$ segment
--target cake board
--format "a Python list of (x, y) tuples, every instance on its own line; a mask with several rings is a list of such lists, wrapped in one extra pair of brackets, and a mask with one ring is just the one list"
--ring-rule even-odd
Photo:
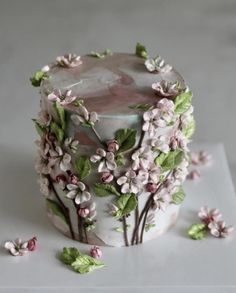
[(91, 246), (74, 241), (65, 237), (50, 224), (46, 216), (43, 198), (39, 194), (33, 167), (33, 150), (23, 152), (19, 156), (20, 150), (3, 146), (0, 161), (0, 219), (0, 241), (3, 248), (4, 241), (18, 237), (26, 239), (36, 235), (39, 241), (39, 247), (37, 251), (22, 257), (11, 257), (2, 247), (0, 251), (0, 293), (25, 292), (80, 292), (84, 293), (91, 292), (137, 292), (178, 292), (236, 292), (236, 236), (234, 231), (228, 239), (221, 239), (209, 237), (200, 241), (191, 240), (187, 236), (187, 230), (191, 224), (198, 221), (197, 212), (201, 206), (206, 205), (220, 209), (226, 222), (236, 227), (236, 201), (233, 187), (223, 147), (221, 144), (196, 144), (191, 147), (197, 150), (204, 149), (213, 155), (213, 165), (199, 168), (202, 176), (199, 181), (186, 181), (185, 188), (187, 196), (181, 210), (178, 222), (170, 231), (163, 236), (139, 246), (118, 248), (106, 247), (102, 248), (105, 268), (86, 275), (77, 274), (64, 265), (58, 260), (57, 255), (63, 247), (76, 246), (83, 252), (88, 252)]

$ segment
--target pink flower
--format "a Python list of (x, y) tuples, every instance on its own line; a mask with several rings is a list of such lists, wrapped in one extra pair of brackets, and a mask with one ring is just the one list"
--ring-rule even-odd
[(185, 150), (185, 151), (189, 151), (188, 147), (187, 146), (188, 142), (189, 142), (188, 140), (180, 130), (177, 130), (173, 136), (171, 137), (170, 142), (170, 147), (175, 150), (175, 149), (179, 148)]
[(161, 118), (161, 113), (159, 109), (156, 108), (145, 112), (144, 111), (143, 117), (144, 123), (142, 129), (144, 131), (149, 133), (150, 137), (154, 137), (155, 134), (157, 130), (157, 128), (166, 126), (166, 124)]
[(200, 151), (198, 152), (192, 152), (191, 154), (191, 158), (192, 164), (197, 165), (205, 165), (211, 162), (212, 158), (212, 156), (205, 151)]
[(113, 139), (108, 141), (107, 142), (107, 149), (109, 152), (113, 152), (114, 153), (119, 150), (119, 145), (117, 140)]
[(172, 197), (168, 189), (164, 187), (163, 188), (155, 193), (153, 197), (154, 203), (154, 208), (157, 208), (163, 211), (167, 211), (166, 210), (170, 203), (172, 199)]
[(196, 170), (192, 170), (187, 176), (188, 179), (191, 180), (198, 180), (201, 176), (200, 172), (199, 171), (195, 169)]
[(98, 120), (98, 116), (96, 112), (93, 112), (95, 111), (89, 113), (87, 109), (84, 106), (80, 105), (77, 111), (78, 114), (75, 114), (71, 115), (71, 119), (75, 125), (87, 125), (94, 126), (94, 125)]
[(156, 148), (160, 151), (167, 154), (170, 150), (169, 143), (170, 145), (170, 140), (168, 136), (160, 135), (162, 136), (158, 136), (155, 140), (154, 138), (151, 142), (151, 146), (155, 147)]
[(90, 157), (91, 162), (95, 163), (99, 162), (98, 171), (99, 173), (104, 172), (106, 172), (110, 170), (112, 171), (116, 169), (117, 167), (117, 165), (115, 161), (115, 156), (113, 152), (107, 152), (103, 149), (99, 148), (96, 150), (96, 154)]
[(153, 156), (150, 147), (146, 146), (140, 148), (132, 154), (132, 158), (133, 162), (132, 166), (133, 170), (136, 170), (140, 168), (147, 169), (152, 161), (153, 161)]
[(63, 152), (62, 148), (60, 146), (56, 146), (54, 151), (53, 149), (49, 150), (50, 156), (51, 156), (50, 161), (52, 165), (60, 164), (59, 165), (60, 169), (65, 172), (70, 169), (71, 163), (71, 156), (67, 153)]
[(153, 183), (148, 183), (146, 186), (146, 190), (151, 193), (155, 193), (157, 189), (157, 184)]
[(61, 106), (66, 106), (72, 104), (77, 98), (77, 96), (73, 95), (71, 90), (66, 90), (63, 94), (58, 88), (48, 95), (48, 99), (51, 101), (60, 103)]
[(28, 243), (27, 247), (29, 251), (33, 251), (36, 250), (37, 246), (37, 239), (38, 238), (34, 237), (28, 241)]
[(101, 250), (98, 246), (94, 246), (92, 249), (91, 247), (90, 254), (93, 258), (98, 259), (102, 257), (102, 251)]
[(21, 242), (23, 241), (19, 238), (14, 241), (10, 241), (6, 242), (5, 243), (4, 247), (9, 251), (9, 253), (13, 255), (14, 256), (21, 256), (28, 252), (28, 242)]
[(122, 186), (121, 188), (121, 192), (124, 194), (128, 193), (132, 193), (137, 194), (140, 190), (141, 184), (140, 180), (138, 180), (136, 173), (132, 170), (130, 170), (126, 172), (125, 175), (118, 178), (117, 183), (118, 185)]
[(152, 87), (155, 91), (158, 96), (163, 97), (173, 98), (177, 96), (181, 91), (181, 90), (179, 87), (179, 83), (177, 82), (171, 82), (164, 80), (160, 80), (162, 81), (154, 83), (153, 82)]
[(113, 180), (114, 176), (109, 172), (103, 172), (101, 177), (101, 181), (104, 183), (109, 183)]
[(80, 204), (90, 200), (91, 196), (91, 195), (86, 189), (86, 187), (84, 183), (80, 181), (75, 185), (76, 184), (69, 184), (68, 183), (67, 188), (69, 191), (66, 195), (67, 198), (75, 200), (75, 203), (79, 205)]
[(81, 64), (82, 64), (82, 62), (80, 58), (80, 56), (78, 56), (75, 54), (66, 54), (62, 56), (58, 56), (56, 59), (57, 65), (58, 65), (62, 67), (66, 67), (70, 68), (75, 67)]
[(160, 167), (155, 165), (156, 164), (151, 164), (148, 169), (141, 169), (139, 170), (137, 178), (143, 183), (141, 184), (151, 183), (155, 183), (155, 184), (159, 182), (160, 174)]
[(199, 212), (198, 215), (199, 217), (202, 221), (204, 223), (207, 225), (208, 225), (213, 222), (217, 222), (221, 219), (222, 215), (218, 209), (210, 209), (206, 206), (202, 207), (201, 207)]
[(234, 229), (234, 227), (230, 225), (231, 226), (226, 226), (226, 223), (223, 221), (219, 221), (217, 222), (213, 222), (209, 223), (208, 227), (210, 230), (210, 232), (213, 236), (221, 238), (226, 238)]
[(88, 202), (84, 202), (80, 204), (80, 208), (85, 210), (86, 211), (85, 213), (87, 218), (91, 220), (92, 220), (96, 217), (97, 213), (96, 210), (96, 206), (95, 202), (87, 201)]
[(87, 208), (80, 208), (78, 211), (79, 216), (83, 218), (86, 218), (89, 214), (89, 209)]

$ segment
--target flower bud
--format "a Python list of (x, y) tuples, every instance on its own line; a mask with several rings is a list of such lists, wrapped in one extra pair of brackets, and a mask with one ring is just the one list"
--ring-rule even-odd
[(28, 241), (27, 248), (29, 251), (33, 251), (36, 250), (37, 246), (37, 239), (38, 238), (34, 237)]
[(118, 141), (114, 139), (110, 140), (107, 142), (107, 149), (109, 152), (113, 152), (113, 153), (117, 151), (118, 151), (119, 147)]
[(157, 188), (157, 184), (153, 183), (148, 183), (146, 186), (146, 190), (151, 193), (152, 193), (156, 192)]
[(104, 172), (103, 174), (102, 172), (101, 181), (104, 183), (109, 183), (113, 180), (114, 176), (109, 172)]
[(71, 174), (70, 177), (70, 182), (75, 185), (77, 185), (78, 181), (79, 183), (79, 179), (75, 174)]
[(102, 251), (101, 250), (98, 246), (94, 246), (92, 249), (91, 247), (90, 254), (93, 258), (98, 259), (102, 257)]
[(79, 216), (83, 218), (86, 218), (89, 214), (90, 212), (88, 208), (80, 208), (78, 212)]

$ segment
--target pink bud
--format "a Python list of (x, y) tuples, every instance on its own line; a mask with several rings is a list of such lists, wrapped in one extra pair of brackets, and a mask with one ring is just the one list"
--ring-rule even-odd
[(79, 216), (83, 218), (86, 218), (89, 214), (90, 212), (88, 208), (80, 208), (78, 212)]
[(178, 140), (174, 137), (172, 137), (170, 141), (170, 147), (175, 150), (176, 149), (178, 148)]
[(146, 190), (149, 192), (153, 193), (156, 192), (157, 188), (157, 184), (153, 183), (148, 183), (146, 186)]
[(54, 143), (56, 140), (56, 135), (53, 133), (49, 133), (47, 136), (48, 141), (52, 143)]
[(29, 251), (33, 251), (36, 250), (37, 246), (37, 239), (38, 238), (34, 237), (28, 241), (27, 248)]
[(97, 246), (93, 246), (95, 247), (91, 248), (90, 253), (90, 255), (94, 258), (98, 259), (102, 257), (102, 253), (101, 249)]
[(107, 142), (107, 149), (109, 152), (113, 152), (113, 153), (117, 151), (118, 151), (119, 147), (118, 141), (114, 139), (110, 140)]
[(77, 185), (78, 181), (79, 183), (79, 179), (75, 174), (71, 174), (70, 177), (70, 182), (75, 185)]
[(113, 180), (114, 176), (109, 172), (104, 172), (103, 174), (102, 172), (101, 181), (105, 183), (109, 183)]

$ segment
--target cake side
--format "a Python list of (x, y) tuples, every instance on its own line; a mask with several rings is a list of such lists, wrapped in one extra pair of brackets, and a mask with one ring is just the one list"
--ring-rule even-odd
[(42, 74), (46, 77), (41, 83), (41, 113), (35, 123), (41, 138), (39, 142), (39, 156), (36, 169), (40, 175), (41, 191), (46, 195), (48, 213), (55, 226), (68, 236), (85, 243), (114, 246), (133, 245), (152, 239), (165, 232), (176, 221), (180, 204), (185, 196), (182, 186), (187, 174), (188, 160), (188, 143), (194, 131), (194, 122), (191, 103), (192, 94), (186, 87), (181, 76), (160, 57), (143, 59), (136, 51), (137, 55), (125, 54), (117, 54), (97, 58), (93, 56), (78, 57), (70, 55), (61, 57)]

